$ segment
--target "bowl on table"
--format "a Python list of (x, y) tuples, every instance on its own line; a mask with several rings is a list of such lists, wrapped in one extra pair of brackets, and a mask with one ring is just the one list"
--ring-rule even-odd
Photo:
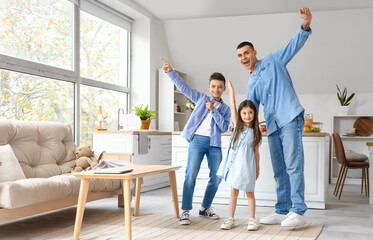
[(306, 132), (320, 132), (322, 128), (323, 124), (322, 122), (312, 122), (310, 123), (305, 123), (304, 126), (303, 131)]

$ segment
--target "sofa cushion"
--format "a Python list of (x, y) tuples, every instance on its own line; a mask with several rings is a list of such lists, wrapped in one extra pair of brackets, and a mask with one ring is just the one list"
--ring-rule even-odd
[(0, 119), (0, 145), (10, 144), (22, 168), (24, 173), (27, 178), (45, 178), (70, 172), (71, 170), (71, 163), (76, 159), (73, 151), (75, 150), (76, 146), (73, 140), (72, 130), (69, 124), (50, 122), (34, 122), (10, 120), (6, 120)]
[[(48, 178), (38, 178), (24, 179), (11, 182), (0, 183), (0, 208), (16, 208), (51, 200), (57, 199), (79, 194), (80, 180), (71, 174), (70, 173)], [(96, 179), (92, 179), (90, 182), (89, 192), (116, 191), (121, 189), (121, 184), (120, 180)]]
[(10, 145), (8, 144), (6, 145), (0, 146), (0, 161), (2, 164), (0, 167), (0, 182), (4, 182), (17, 180), (24, 179), (26, 178), (24, 173)]

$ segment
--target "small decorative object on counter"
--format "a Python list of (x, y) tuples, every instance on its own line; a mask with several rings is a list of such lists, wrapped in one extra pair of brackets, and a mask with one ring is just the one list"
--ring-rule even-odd
[(340, 103), (339, 114), (342, 115), (348, 115), (349, 111), (349, 106), (350, 102), (355, 95), (355, 93), (353, 93), (349, 96), (347, 98), (347, 91), (346, 86), (343, 91), (342, 93), (337, 84), (336, 86), (338, 91), (337, 93), (337, 97)]
[(307, 113), (306, 115), (305, 113), (304, 125), (303, 132), (320, 132), (322, 128), (323, 124), (322, 122), (313, 122), (313, 113)]
[(260, 131), (263, 132), (267, 132), (266, 125), (262, 124), (264, 125), (260, 125)]
[(312, 122), (311, 131), (312, 132), (320, 132), (322, 128), (323, 124), (322, 122)]
[(259, 122), (260, 131), (263, 132), (267, 132), (266, 125), (265, 123), (267, 122), (263, 121), (261, 122)]
[(311, 132), (312, 125), (313, 119), (313, 113), (307, 113), (306, 115), (305, 113), (304, 126), (303, 131), (306, 132)]
[(135, 109), (129, 111), (134, 111), (137, 116), (141, 119), (141, 125), (140, 130), (148, 130), (151, 122), (151, 119), (157, 119), (155, 115), (158, 112), (156, 111), (152, 111), (148, 109), (148, 105), (147, 104), (144, 108), (143, 105), (139, 106), (133, 105)]
[(102, 105), (100, 105), (99, 108), (98, 116), (95, 118), (97, 119), (96, 124), (98, 124), (98, 126), (97, 130), (100, 131), (107, 131), (107, 129), (104, 129), (103, 126), (105, 126), (109, 123), (105, 120), (108, 116), (109, 115), (104, 116), (103, 113), (102, 109)]
[(313, 113), (306, 113), (305, 116), (305, 120), (304, 118), (305, 123), (308, 123), (313, 122)]

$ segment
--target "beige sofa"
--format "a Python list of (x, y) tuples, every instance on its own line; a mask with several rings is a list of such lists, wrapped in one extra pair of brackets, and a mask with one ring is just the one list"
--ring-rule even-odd
[[(71, 174), (71, 163), (75, 160), (75, 156), (73, 152), (76, 146), (73, 140), (71, 125), (51, 122), (33, 122), (17, 121), (0, 119), (0, 223), (45, 212), (76, 205), (78, 197), (80, 184), (80, 180), (75, 177)], [(93, 179), (90, 184), (89, 194), (86, 201), (91, 201), (116, 195), (121, 195), (122, 193), (120, 180), (111, 180)], [(122, 201), (118, 199), (118, 205), (123, 207)]]

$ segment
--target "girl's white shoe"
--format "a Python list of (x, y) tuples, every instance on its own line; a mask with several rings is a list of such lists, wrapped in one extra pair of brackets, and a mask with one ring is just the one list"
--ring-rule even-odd
[(235, 221), (234, 218), (230, 217), (229, 218), (224, 220), (222, 226), (221, 224), (221, 229), (228, 230), (232, 229), (234, 226), (235, 225), (234, 222)]
[(250, 231), (255, 231), (259, 228), (259, 224), (257, 220), (253, 218), (249, 218), (248, 228), (246, 228)]

